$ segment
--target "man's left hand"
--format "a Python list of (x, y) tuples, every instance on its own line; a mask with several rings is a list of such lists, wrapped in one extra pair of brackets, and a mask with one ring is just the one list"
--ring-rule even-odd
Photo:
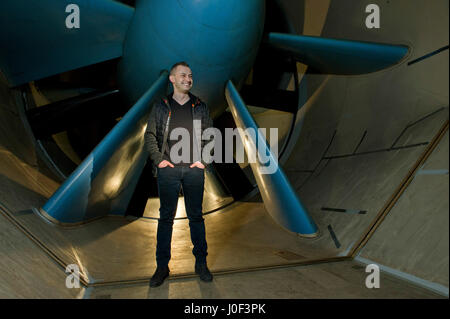
[(203, 169), (206, 167), (200, 162), (198, 161), (196, 162), (191, 165), (190, 164), (190, 168), (199, 167), (197, 168)]

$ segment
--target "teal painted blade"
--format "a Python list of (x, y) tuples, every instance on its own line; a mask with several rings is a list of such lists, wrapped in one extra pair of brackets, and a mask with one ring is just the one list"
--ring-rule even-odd
[(403, 45), (398, 45), (337, 39), (277, 33), (269, 33), (266, 41), (271, 46), (288, 52), (294, 56), (297, 60), (322, 72), (328, 74), (351, 75), (370, 73), (384, 69), (396, 64), (402, 60), (408, 52), (408, 47)]
[[(23, 0), (1, 0), (0, 5), (0, 40), (2, 47), (0, 54), (0, 69), (7, 78), (10, 85), (15, 86), (67, 71), (112, 59), (122, 56), (122, 46), (128, 26), (134, 12), (132, 7), (110, 0), (41, 0), (37, 1)], [(74, 11), (70, 10), (66, 11), (67, 6), (74, 3), (78, 5), (80, 22), (79, 28), (67, 28), (66, 20)]]

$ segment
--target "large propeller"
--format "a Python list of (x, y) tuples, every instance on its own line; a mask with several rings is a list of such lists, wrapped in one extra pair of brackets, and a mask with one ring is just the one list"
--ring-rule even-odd
[[(83, 67), (89, 68), (122, 57), (127, 32), (135, 10), (126, 4), (110, 0), (78, 0), (77, 4), (84, 15), (84, 25), (75, 32), (69, 28), (61, 27), (61, 22), (66, 20), (66, 7), (72, 1), (66, 0), (43, 0), (32, 2), (26, 0), (0, 1), (0, 41), (10, 45), (0, 53), (0, 68), (5, 74), (11, 86), (17, 86)], [(242, 115), (252, 117), (246, 110), (246, 105), (287, 112), (295, 115), (299, 107), (299, 90), (297, 74), (297, 62), (301, 62), (317, 72), (332, 74), (353, 75), (378, 71), (396, 64), (407, 54), (408, 48), (401, 45), (355, 41), (298, 35), (274, 0), (266, 0), (266, 21), (262, 43), (253, 67), (252, 78), (238, 93), (232, 81), (228, 82), (226, 94), (236, 125), (242, 126)], [(75, 222), (93, 218), (113, 210), (117, 213), (123, 213), (145, 163), (144, 156), (136, 148), (142, 130), (128, 131), (123, 121), (109, 123), (113, 128), (91, 153), (89, 149), (83, 156), (83, 161), (44, 207), (42, 212), (60, 221)], [(83, 120), (88, 118), (99, 123), (124, 116), (131, 126), (133, 119), (144, 125), (146, 115), (149, 111), (148, 104), (164, 91), (164, 79), (159, 77), (125, 116), (125, 112), (132, 106), (120, 101), (120, 91), (114, 86), (105, 87), (88, 93), (27, 110), (29, 121), (36, 137), (44, 139), (64, 131), (76, 131)], [(278, 208), (270, 202), (269, 196), (263, 196), (266, 207), (275, 220), (288, 229), (310, 235), (315, 233), (314, 224), (306, 231), (298, 225), (299, 221), (288, 214), (281, 206), (285, 204), (281, 195), (271, 201), (281, 204)], [(259, 168), (251, 167), (261, 192), (284, 190), (294, 195), (280, 167), (276, 179), (264, 179), (258, 174)], [(199, 7), (193, 2), (189, 4), (200, 17), (199, 8), (214, 9), (216, 13), (221, 14), (213, 4), (204, 2)], [(294, 78), (294, 86), (289, 90), (285, 86), (286, 74)], [(262, 2), (251, 0), (262, 13)], [(302, 205), (291, 197), (290, 203), (297, 208)], [(117, 169), (121, 160), (128, 169)], [(112, 156), (118, 160), (117, 164), (107, 160)], [(123, 150), (124, 145), (132, 148), (132, 152)], [(64, 213), (68, 205), (72, 205), (68, 214)], [(126, 83), (133, 86), (146, 82)], [(122, 146), (114, 142), (114, 138), (119, 139)], [(137, 109), (140, 116), (131, 116)], [(125, 0), (124, 3), (135, 4), (132, 0)], [(87, 135), (78, 135), (78, 140), (83, 139)], [(304, 220), (310, 221), (305, 211)], [(15, 29), (10, 27), (22, 21)], [(149, 80), (140, 74), (140, 80)], [(75, 206), (76, 198), (82, 198)], [(165, 10), (171, 7), (166, 3)], [(130, 185), (125, 191), (124, 185)], [(108, 114), (106, 121), (103, 114)], [(101, 172), (104, 167), (110, 167)]]

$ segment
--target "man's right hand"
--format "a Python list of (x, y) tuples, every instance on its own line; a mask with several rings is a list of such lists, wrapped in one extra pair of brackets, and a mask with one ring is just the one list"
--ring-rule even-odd
[(159, 168), (164, 168), (168, 166), (172, 167), (173, 169), (174, 167), (174, 165), (168, 161), (166, 160), (161, 161), (158, 165)]

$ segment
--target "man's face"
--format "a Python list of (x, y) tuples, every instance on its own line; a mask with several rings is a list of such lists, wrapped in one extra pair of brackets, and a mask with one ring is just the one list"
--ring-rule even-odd
[(175, 88), (180, 92), (185, 93), (189, 92), (192, 87), (193, 83), (192, 72), (190, 68), (185, 66), (179, 65), (170, 76), (170, 80)]

